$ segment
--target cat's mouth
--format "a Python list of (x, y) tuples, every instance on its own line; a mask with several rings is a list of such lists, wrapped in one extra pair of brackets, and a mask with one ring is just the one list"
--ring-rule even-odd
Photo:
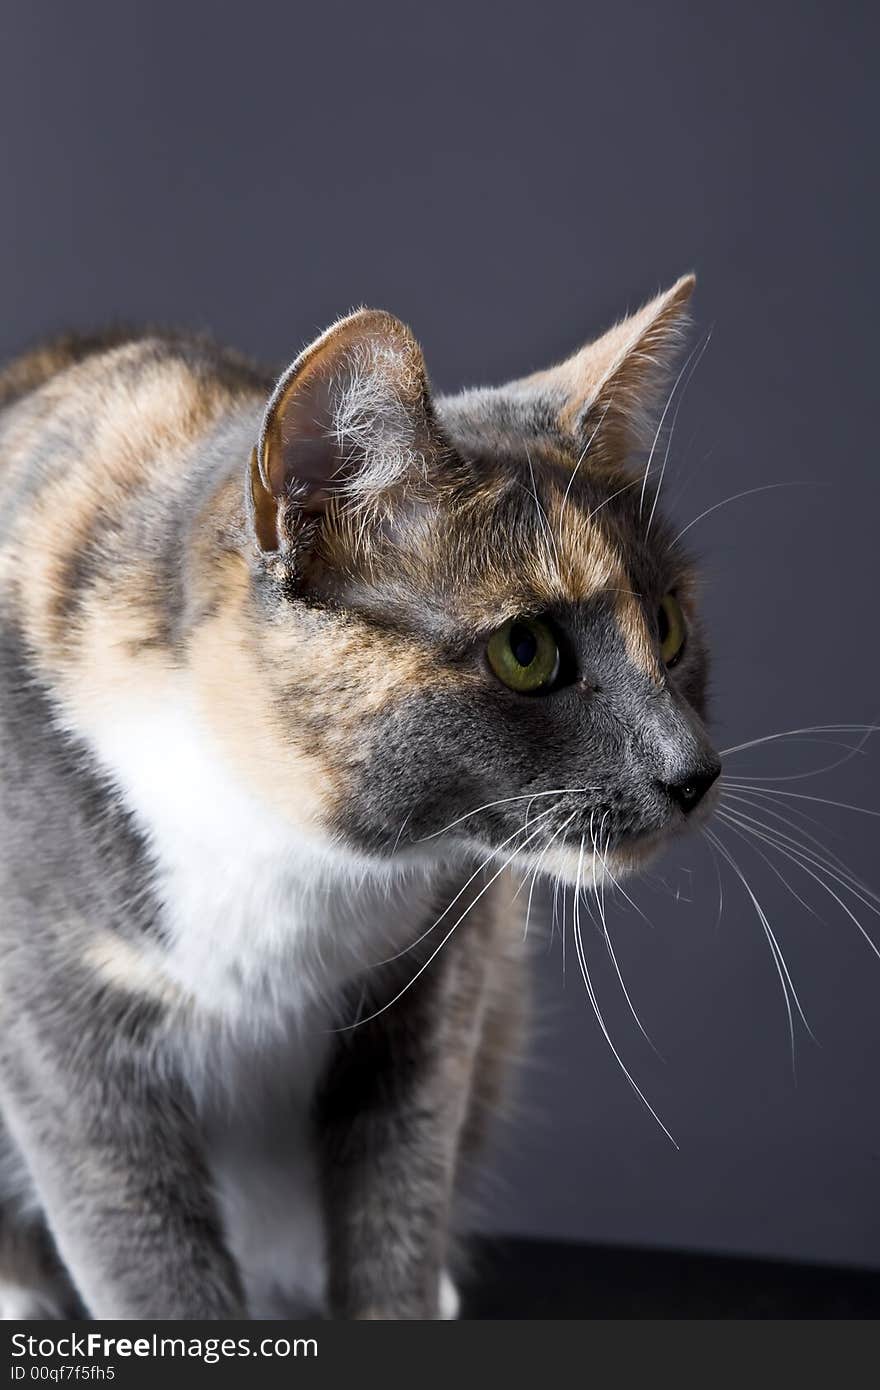
[(529, 845), (511, 854), (506, 850), (503, 856), (515, 867), (519, 866), (561, 881), (572, 887), (608, 884), (642, 871), (665, 850), (684, 834), (702, 829), (718, 805), (719, 789), (716, 783), (693, 809), (686, 813), (673, 812), (663, 824), (645, 829), (607, 829), (607, 816), (592, 815), (585, 829), (575, 828), (573, 816), (559, 828), (534, 837)]

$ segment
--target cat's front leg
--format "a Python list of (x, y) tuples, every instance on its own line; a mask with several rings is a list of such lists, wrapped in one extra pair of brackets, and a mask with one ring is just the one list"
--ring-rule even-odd
[(28, 1167), (61, 1257), (91, 1317), (117, 1319), (219, 1319), (245, 1316), (237, 1274), (221, 1238), (208, 1179), (183, 1108), (168, 1094), (131, 1070), (120, 1072), (105, 1059), (102, 1074), (87, 1078), (75, 1064), (83, 1055), (75, 1052), (68, 1071), (45, 1051), (4, 1057), (2, 1085), (4, 1115)]
[[(362, 1105), (353, 1113), (337, 1113), (323, 1134), (329, 1273), (330, 1316), (349, 1319), (437, 1319), (441, 1312), (450, 1195), (455, 1168), (449, 1134), (442, 1133), (442, 1121), (414, 1100), (407, 1104), (401, 1096), (366, 1099), (360, 1086)], [(445, 1301), (449, 1315), (452, 1299), (447, 1288)], [(395, 1090), (396, 1077), (388, 1076), (389, 1090)]]
[(343, 1036), (318, 1109), (328, 1242), (330, 1308), (332, 1316), (353, 1319), (437, 1319), (457, 1316), (458, 1297), (447, 1270), (450, 1211), (461, 1137), (479, 1031), (479, 965), (468, 980), (454, 968), (439, 971), (378, 1016), (355, 1027)]

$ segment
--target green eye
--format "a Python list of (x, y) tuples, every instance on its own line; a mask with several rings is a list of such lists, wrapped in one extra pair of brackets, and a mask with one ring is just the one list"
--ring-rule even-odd
[(662, 659), (667, 666), (673, 666), (683, 651), (686, 634), (686, 626), (684, 614), (679, 601), (671, 592), (662, 599), (658, 615), (658, 625)]
[(493, 672), (505, 685), (521, 693), (534, 693), (545, 689), (552, 685), (559, 671), (560, 655), (556, 640), (548, 625), (537, 619), (520, 617), (509, 620), (488, 639), (487, 656)]

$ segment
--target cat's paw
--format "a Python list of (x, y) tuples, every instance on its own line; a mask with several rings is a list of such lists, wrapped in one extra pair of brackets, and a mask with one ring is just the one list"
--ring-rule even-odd
[(439, 1300), (439, 1312), (438, 1316), (440, 1320), (454, 1320), (458, 1318), (460, 1310), (460, 1295), (448, 1272), (444, 1270), (441, 1274)]
[(65, 1316), (49, 1295), (40, 1290), (30, 1288), (2, 1280), (0, 1284), (0, 1320), (24, 1321), (29, 1320), (56, 1320)]

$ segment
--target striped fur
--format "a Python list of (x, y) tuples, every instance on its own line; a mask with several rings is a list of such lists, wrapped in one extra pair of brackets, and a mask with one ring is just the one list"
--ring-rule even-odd
[[(679, 345), (688, 278), (562, 365), (506, 387), (435, 400), (413, 335), (390, 315), (362, 311), (336, 323), (277, 379), (208, 342), (179, 335), (115, 333), (43, 347), (0, 373), (0, 896), (0, 1293), (11, 1312), (84, 1304), (95, 1317), (283, 1316), (317, 1306), (350, 1317), (438, 1317), (454, 1194), (501, 1096), (527, 1007), (509, 868), (549, 866), (570, 880), (590, 829), (601, 820), (608, 862), (624, 873), (685, 824), (667, 790), (714, 760), (702, 721), (706, 669), (691, 564), (672, 541), (635, 466), (660, 379)], [(563, 649), (565, 680), (546, 697), (524, 697), (498, 683), (486, 662), (486, 641), (506, 620), (525, 614), (552, 621)], [(673, 590), (687, 615), (688, 644), (673, 672), (660, 659), (657, 606)]]

